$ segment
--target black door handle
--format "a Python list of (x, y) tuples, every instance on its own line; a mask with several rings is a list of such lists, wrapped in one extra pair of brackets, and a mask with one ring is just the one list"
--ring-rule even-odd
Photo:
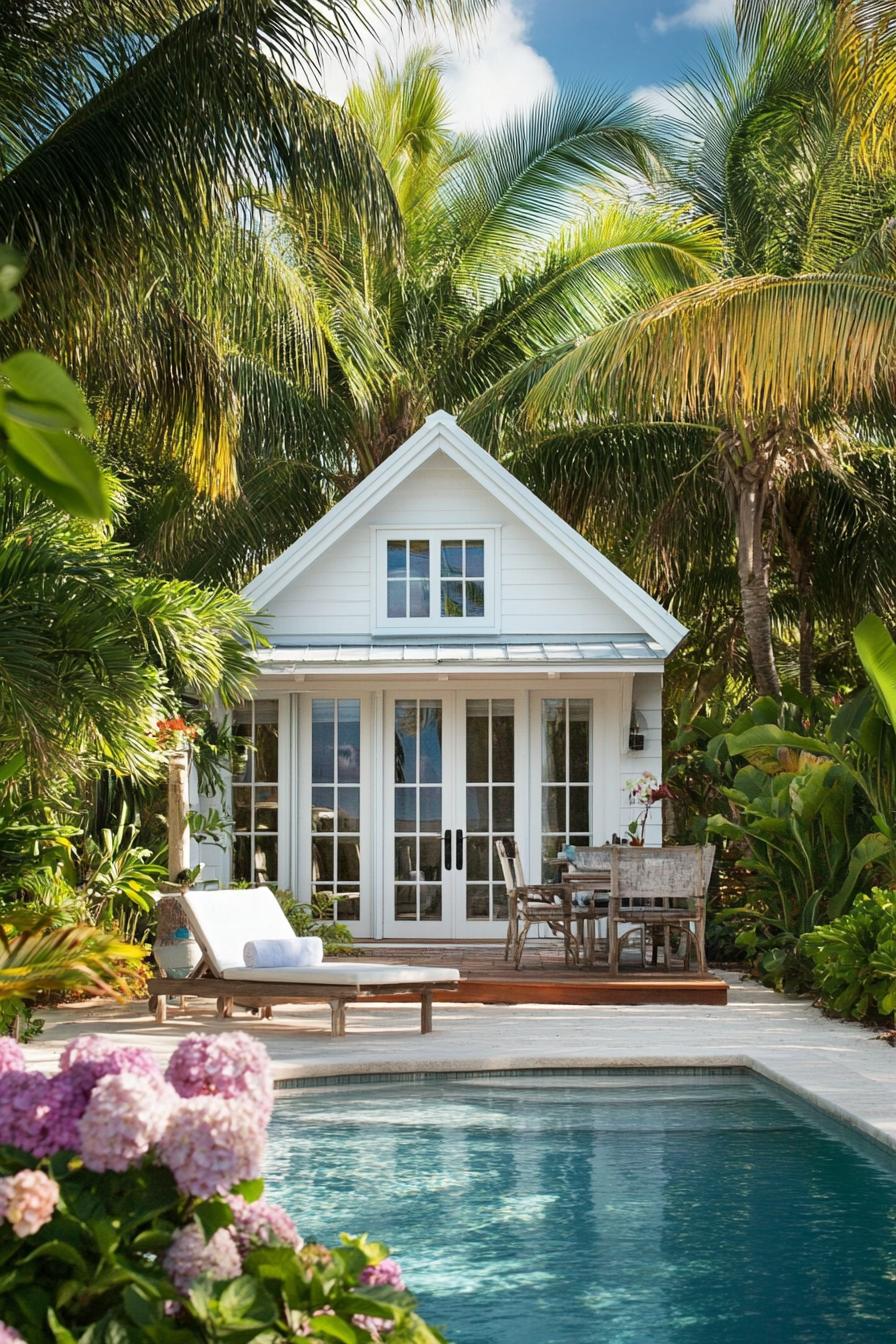
[(444, 831), (444, 867), (447, 871), (451, 871), (451, 833), (450, 828)]
[(458, 872), (463, 868), (464, 860), (464, 854), (463, 847), (464, 839), (462, 830), (459, 827), (456, 831), (456, 858), (455, 865)]

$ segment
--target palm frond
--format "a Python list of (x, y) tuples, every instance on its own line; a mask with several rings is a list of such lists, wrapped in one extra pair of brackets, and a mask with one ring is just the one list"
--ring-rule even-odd
[(538, 255), (554, 236), (590, 209), (588, 194), (601, 184), (608, 185), (652, 173), (663, 148), (652, 120), (639, 108), (617, 93), (600, 90), (573, 90), (545, 97), (534, 108), (478, 139), (472, 150), (446, 179), (443, 195), (448, 224), (456, 246), (456, 280), (486, 301), (495, 296), (495, 274), (516, 268)]
[(842, 407), (869, 401), (892, 374), (896, 347), (896, 281), (864, 276), (755, 277), (731, 279), (696, 287), (608, 327), (561, 356), (527, 396), (531, 415), (558, 416), (610, 405), (619, 413), (732, 425), (823, 405)]
[(43, 993), (85, 990), (104, 995), (117, 995), (123, 990), (122, 971), (126, 966), (136, 964), (145, 959), (147, 951), (144, 947), (126, 943), (114, 935), (87, 924), (71, 925), (55, 929), (48, 917), (39, 917), (25, 907), (5, 909), (0, 927), (0, 1000), (30, 1000)]

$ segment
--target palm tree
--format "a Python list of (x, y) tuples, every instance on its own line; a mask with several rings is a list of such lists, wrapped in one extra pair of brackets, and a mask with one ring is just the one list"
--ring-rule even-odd
[(162, 763), (154, 743), (157, 721), (179, 712), (188, 697), (208, 705), (215, 696), (230, 706), (244, 697), (255, 676), (251, 650), (259, 641), (247, 604), (233, 593), (182, 581), (141, 576), (128, 549), (94, 526), (58, 512), (16, 479), (0, 477), (0, 757), (5, 762), (23, 756), (29, 792), (61, 782), (62, 793), (69, 797), (73, 783), (109, 771), (141, 781), (159, 776)]
[[(394, 247), (398, 220), (387, 180), (357, 121), (311, 87), (325, 55), (349, 51), (365, 18), (361, 0), (115, 0), (99, 6), (91, 0), (26, 0), (5, 14), (0, 49), (0, 237), (30, 258), (23, 307), (3, 335), (4, 348), (31, 345), (57, 357), (81, 384), (106, 436), (119, 441), (138, 437), (146, 449), (180, 461), (193, 485), (225, 497), (236, 490), (235, 456), (244, 401), (235, 357), (243, 350), (275, 352), (295, 382), (313, 384), (314, 315), (260, 240), (261, 200), (276, 193), (298, 221), (313, 214), (318, 232), (349, 222), (372, 251)], [(444, 6), (461, 21), (491, 0), (445, 0)], [(276, 299), (282, 320), (274, 330), (265, 325), (264, 294)], [(432, 9), (442, 0), (391, 0), (398, 7)]]
[[(854, 128), (840, 100), (831, 57), (833, 13), (797, 6), (764, 14), (740, 38), (711, 45), (704, 78), (688, 83), (679, 94), (687, 151), (669, 188), (699, 218), (712, 220), (724, 240), (714, 278), (604, 322), (583, 342), (559, 344), (499, 389), (505, 400), (523, 400), (527, 422), (556, 431), (601, 427), (611, 446), (623, 427), (644, 446), (633, 488), (649, 499), (648, 479), (655, 469), (657, 427), (675, 425), (692, 442), (692, 470), (709, 473), (727, 502), (735, 538), (741, 616), (756, 684), (761, 693), (779, 694), (781, 683), (774, 650), (770, 576), (770, 525), (794, 478), (846, 477), (849, 456), (887, 432), (892, 422), (888, 392), (896, 358), (896, 299), (890, 221), (896, 199), (896, 178), (868, 168), (857, 155)], [(493, 411), (487, 399), (471, 415)]]
[[(178, 506), (174, 486), (140, 510), (143, 544), (157, 563), (176, 565), (197, 577), (240, 583), (288, 542), (338, 495), (389, 455), (437, 406), (456, 411), (541, 350), (576, 337), (633, 303), (672, 293), (714, 273), (719, 248), (715, 229), (672, 208), (634, 207), (620, 198), (628, 182), (655, 173), (665, 148), (645, 115), (616, 95), (591, 89), (560, 93), (492, 132), (462, 137), (450, 130), (449, 109), (436, 55), (418, 50), (398, 72), (378, 66), (369, 87), (350, 91), (347, 112), (365, 130), (382, 163), (399, 211), (400, 257), (375, 247), (352, 222), (314, 235), (282, 197), (271, 198), (267, 247), (281, 268), (284, 291), (301, 294), (319, 325), (313, 363), (320, 371), (317, 385), (296, 381), (286, 363), (261, 350), (246, 355), (242, 371), (248, 379), (247, 420), (253, 427), (239, 470), (246, 494), (232, 505)], [(269, 324), (282, 328), (284, 317), (271, 315)]]

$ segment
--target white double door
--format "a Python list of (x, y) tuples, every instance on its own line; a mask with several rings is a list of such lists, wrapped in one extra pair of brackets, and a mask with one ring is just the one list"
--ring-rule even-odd
[(436, 695), (401, 693), (387, 695), (385, 707), (384, 838), (384, 933), (385, 937), (457, 938), (492, 938), (503, 933), (507, 915), (506, 891), (494, 844), (496, 838), (520, 833), (525, 804), (519, 782), (526, 756), (525, 697), (521, 694), (480, 694), (464, 691), (447, 691)]

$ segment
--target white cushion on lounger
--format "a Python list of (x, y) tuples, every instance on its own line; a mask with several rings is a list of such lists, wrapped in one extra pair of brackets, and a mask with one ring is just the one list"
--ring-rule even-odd
[(243, 948), (247, 942), (254, 940), (294, 939), (295, 933), (272, 891), (267, 886), (249, 889), (208, 890), (204, 891), (192, 890), (178, 897), (188, 915), (194, 932), (208, 960), (213, 973), (220, 976), (224, 967), (243, 964)]
[(455, 969), (360, 961), (356, 964), (345, 962), (325, 962), (320, 965), (301, 969), (285, 967), (250, 968), (243, 966), (224, 967), (222, 974), (224, 979), (248, 983), (273, 982), (280, 984), (323, 985), (329, 984), (357, 988), (368, 986), (455, 982), (460, 978), (460, 972)]
[(352, 987), (367, 985), (450, 982), (457, 981), (461, 975), (457, 969), (422, 967), (362, 961), (356, 963), (332, 962), (306, 968), (250, 968), (243, 965), (243, 948), (249, 940), (293, 938), (294, 933), (273, 892), (267, 886), (249, 889), (190, 891), (178, 897), (188, 915), (191, 926), (215, 976), (232, 980), (305, 984), (333, 984)]

